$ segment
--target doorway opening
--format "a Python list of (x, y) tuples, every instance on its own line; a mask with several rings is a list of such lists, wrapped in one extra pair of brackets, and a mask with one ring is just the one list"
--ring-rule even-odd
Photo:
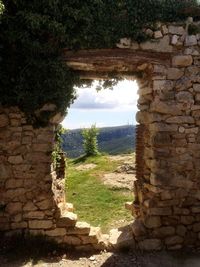
[[(68, 115), (61, 125), (68, 130), (63, 136), (63, 149), (67, 156), (67, 166), (65, 182), (66, 201), (74, 204), (75, 211), (78, 215), (79, 220), (88, 222), (95, 227), (101, 227), (103, 232), (107, 232), (114, 228), (124, 227), (133, 221), (132, 204), (134, 199), (133, 188), (133, 183), (136, 178), (135, 163), (135, 146), (136, 124), (135, 115), (137, 111), (137, 102), (138, 98), (137, 91), (138, 89), (136, 81), (126, 80), (118, 82), (112, 89), (104, 89), (98, 88), (103, 84), (96, 81), (95, 80), (90, 88), (77, 88), (77, 99), (74, 103), (69, 111)], [(98, 149), (99, 153), (95, 156), (86, 157), (83, 144), (84, 138), (82, 134), (83, 129), (92, 127), (92, 125), (96, 127), (97, 131)], [(97, 88), (102, 90), (96, 90)]]

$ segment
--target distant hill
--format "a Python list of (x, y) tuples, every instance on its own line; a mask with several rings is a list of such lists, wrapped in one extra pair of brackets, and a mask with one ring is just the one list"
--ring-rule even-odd
[[(103, 128), (99, 128), (98, 143), (100, 152), (105, 152), (112, 155), (125, 153), (132, 152), (135, 150), (135, 126), (131, 125), (124, 125), (126, 126), (107, 127)], [(81, 134), (82, 129), (77, 129), (75, 130), (71, 130), (62, 136), (63, 140), (63, 150), (67, 153), (68, 157), (73, 158), (78, 157), (83, 154), (84, 154), (84, 151), (82, 143), (83, 143), (83, 138)]]

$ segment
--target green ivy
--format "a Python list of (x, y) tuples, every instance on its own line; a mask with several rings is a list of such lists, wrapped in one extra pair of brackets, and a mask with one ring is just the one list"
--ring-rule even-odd
[(146, 36), (142, 29), (146, 27), (156, 28), (156, 21), (176, 21), (184, 19), (189, 15), (184, 12), (189, 7), (198, 7), (197, 1), (193, 0), (76, 0), (34, 0), (30, 1), (24, 0), (0, 0), (0, 96), (0, 104), (6, 106), (18, 105), (26, 114), (32, 124), (38, 122), (45, 124), (54, 113), (49, 112), (44, 112), (43, 117), (37, 118), (35, 111), (40, 108), (46, 103), (55, 103), (57, 107), (56, 112), (60, 111), (64, 114), (75, 98), (74, 86), (81, 86), (84, 82), (80, 80), (76, 72), (70, 70), (62, 60), (62, 49), (66, 48), (74, 50), (93, 48), (112, 48), (123, 37), (129, 37), (140, 42), (145, 40)]

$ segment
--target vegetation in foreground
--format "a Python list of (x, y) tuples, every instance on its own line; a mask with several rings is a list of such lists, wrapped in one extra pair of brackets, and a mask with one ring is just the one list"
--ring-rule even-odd
[[(66, 198), (68, 202), (72, 202), (74, 204), (75, 210), (78, 215), (79, 220), (87, 222), (94, 226), (101, 226), (103, 231), (107, 231), (112, 228), (114, 223), (120, 220), (131, 221), (133, 218), (129, 211), (125, 210), (124, 203), (133, 200), (132, 192), (128, 190), (124, 189), (109, 188), (103, 184), (102, 180), (103, 174), (113, 172), (122, 162), (111, 161), (110, 156), (103, 156), (89, 157), (85, 157), (79, 158), (75, 160), (69, 160), (68, 164), (66, 185), (67, 189), (67, 194)], [(96, 164), (95, 168), (88, 170), (77, 170), (76, 168), (83, 164)]]

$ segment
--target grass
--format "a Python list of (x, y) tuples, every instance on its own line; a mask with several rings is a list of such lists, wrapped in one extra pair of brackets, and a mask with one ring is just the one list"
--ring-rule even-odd
[[(101, 178), (104, 173), (112, 172), (119, 166), (119, 162), (115, 162), (110, 160), (108, 156), (96, 156), (98, 157), (81, 158), (74, 160), (70, 160), (68, 163), (67, 175), (66, 184), (66, 190), (67, 194), (66, 198), (68, 202), (72, 202), (74, 204), (75, 210), (78, 215), (79, 220), (88, 222), (94, 226), (101, 226), (104, 232), (109, 230), (114, 222), (120, 220), (125, 220), (129, 221), (133, 219), (129, 211), (125, 210), (124, 203), (127, 201), (132, 201), (133, 199), (132, 193), (128, 190), (122, 189), (109, 188), (102, 183)], [(83, 163), (86, 164), (92, 163), (97, 165), (95, 168), (91, 170), (80, 171), (76, 170), (76, 167)]]

